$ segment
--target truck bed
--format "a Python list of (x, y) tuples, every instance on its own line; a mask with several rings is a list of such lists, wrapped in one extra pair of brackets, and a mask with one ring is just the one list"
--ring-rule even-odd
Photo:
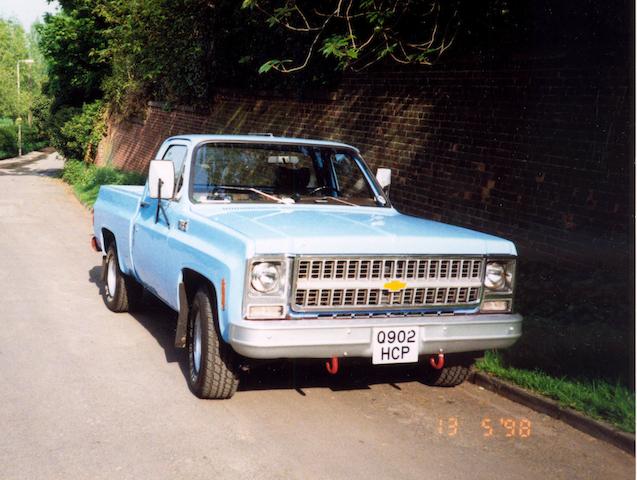
[(121, 268), (124, 273), (128, 273), (132, 267), (130, 252), (131, 226), (137, 212), (144, 190), (144, 186), (112, 185), (101, 186), (94, 209), (94, 229), (96, 237), (100, 240), (100, 244), (104, 249), (103, 228), (111, 231), (115, 236), (118, 246), (118, 254)]

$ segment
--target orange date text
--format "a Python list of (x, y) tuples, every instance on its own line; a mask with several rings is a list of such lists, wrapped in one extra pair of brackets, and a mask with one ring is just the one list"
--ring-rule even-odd
[[(481, 433), (484, 438), (504, 437), (505, 438), (529, 438), (532, 434), (532, 423), (529, 419), (523, 418), (493, 418), (483, 417), (479, 423)], [(439, 418), (437, 422), (437, 433), (442, 436), (453, 437), (457, 435), (464, 429), (475, 426), (477, 422), (471, 422), (461, 421), (459, 417), (451, 416), (453, 417)]]

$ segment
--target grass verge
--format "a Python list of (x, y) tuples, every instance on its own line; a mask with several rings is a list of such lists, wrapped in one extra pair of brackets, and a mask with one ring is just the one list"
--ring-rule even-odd
[(523, 335), (513, 347), (496, 352), (487, 352), (485, 358), (476, 364), (478, 369), (558, 401), (561, 405), (572, 408), (597, 419), (602, 419), (628, 432), (635, 433), (634, 296), (632, 262), (627, 254), (625, 265), (595, 265), (594, 262), (567, 270), (555, 262), (520, 260), (517, 280), (516, 310), (524, 315)]
[(491, 374), (558, 401), (562, 406), (574, 409), (596, 419), (604, 420), (627, 432), (635, 433), (635, 397), (634, 392), (619, 383), (612, 383), (602, 380), (578, 380), (554, 377), (538, 370), (525, 370), (506, 366), (501, 356), (498, 352), (489, 351), (476, 365), (478, 370)]
[(74, 192), (82, 204), (88, 207), (92, 207), (96, 200), (101, 185), (144, 185), (146, 177), (144, 175), (134, 172), (128, 172), (116, 169), (109, 166), (100, 167), (73, 160), (68, 160), (65, 163), (62, 173), (62, 179), (73, 187)]

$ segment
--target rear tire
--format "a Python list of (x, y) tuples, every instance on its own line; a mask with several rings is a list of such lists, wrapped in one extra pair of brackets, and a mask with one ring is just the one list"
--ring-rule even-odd
[(469, 358), (460, 356), (451, 355), (445, 358), (445, 365), (441, 370), (434, 369), (431, 365), (427, 365), (424, 381), (427, 385), (441, 387), (454, 387), (460, 385), (468, 378), (471, 367), (474, 362), (473, 358)]
[(105, 270), (104, 274), (105, 282), (103, 290), (103, 298), (106, 305), (111, 311), (119, 313), (134, 310), (141, 302), (143, 294), (143, 287), (133, 278), (122, 273), (119, 266), (116, 244), (112, 242), (108, 249), (104, 265)]
[(222, 339), (219, 331), (216, 305), (214, 294), (207, 288), (202, 287), (197, 292), (192, 303), (189, 314), (187, 342), (188, 360), (188, 383), (191, 390), (197, 397), (205, 399), (227, 399), (232, 397), (238, 388), (239, 380), (237, 372), (237, 356), (230, 346)]

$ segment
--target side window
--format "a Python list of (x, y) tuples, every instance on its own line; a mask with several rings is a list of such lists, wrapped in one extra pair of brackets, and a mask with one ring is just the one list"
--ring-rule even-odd
[(175, 184), (176, 188), (175, 191), (178, 192), (182, 185), (183, 172), (184, 164), (187, 152), (187, 146), (183, 145), (171, 145), (163, 156), (163, 160), (168, 160), (172, 161), (174, 165), (175, 177)]

